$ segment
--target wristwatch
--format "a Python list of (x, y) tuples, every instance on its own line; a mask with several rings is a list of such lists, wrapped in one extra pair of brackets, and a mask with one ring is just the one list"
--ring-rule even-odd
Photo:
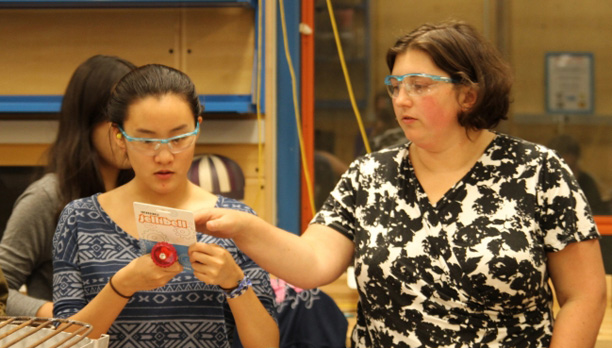
[(232, 299), (230, 298), (235, 298), (240, 296), (245, 293), (252, 284), (251, 280), (246, 276), (241, 280), (239, 281), (237, 286), (235, 288), (231, 289), (226, 289), (221, 287), (222, 290), (224, 290), (226, 297)]

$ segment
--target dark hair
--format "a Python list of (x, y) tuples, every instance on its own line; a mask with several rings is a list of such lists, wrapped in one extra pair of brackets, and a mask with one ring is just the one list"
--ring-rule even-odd
[[(105, 108), (114, 85), (127, 73), (136, 68), (133, 64), (123, 59), (114, 56), (96, 55), (83, 62), (74, 72), (65, 91), (59, 117), (59, 128), (56, 139), (49, 149), (47, 172), (55, 173), (57, 177), (60, 197), (60, 210), (70, 201), (105, 191), (105, 186), (98, 168), (98, 160), (97, 153), (91, 140), (91, 135), (94, 128), (102, 122), (108, 121), (105, 117)], [(117, 185), (121, 185), (129, 181), (133, 176), (133, 170), (121, 170), (117, 180)]]
[(108, 117), (110, 121), (122, 127), (127, 115), (127, 111), (130, 105), (137, 101), (150, 96), (159, 97), (169, 94), (173, 94), (183, 98), (189, 105), (194, 117), (195, 123), (203, 111), (203, 109), (194, 85), (190, 78), (185, 74), (178, 70), (164, 65), (156, 64), (150, 64), (138, 68), (122, 78), (113, 91), (108, 104), (107, 111)]
[(397, 40), (393, 47), (388, 50), (386, 59), (388, 67), (392, 70), (397, 56), (411, 49), (419, 50), (428, 54), (437, 66), (463, 85), (474, 86), (478, 92), (477, 100), (470, 110), (459, 112), (459, 122), (464, 128), (481, 129), (490, 129), (498, 125), (501, 120), (506, 120), (510, 102), (510, 92), (512, 84), (512, 78), (509, 65), (503, 60), (497, 49), (471, 26), (461, 21), (448, 21), (437, 24), (425, 24)]

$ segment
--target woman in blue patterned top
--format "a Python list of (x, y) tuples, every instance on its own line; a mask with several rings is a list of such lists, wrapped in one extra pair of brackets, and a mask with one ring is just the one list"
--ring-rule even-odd
[(157, 266), (149, 255), (141, 256), (133, 204), (140, 202), (160, 205), (192, 211), (208, 207), (219, 207), (253, 213), (251, 209), (241, 202), (213, 195), (188, 181), (187, 175), (193, 156), (200, 125), (202, 108), (192, 81), (180, 71), (161, 65), (148, 65), (137, 69), (125, 76), (115, 87), (107, 108), (109, 119), (113, 123), (112, 138), (127, 155), (135, 173), (134, 179), (123, 186), (108, 192), (73, 201), (62, 211), (54, 239), (54, 316), (91, 323), (94, 328), (90, 336), (97, 337), (105, 333), (110, 334), (110, 347), (230, 347), (236, 331), (244, 347), (277, 347), (280, 339), (274, 316), (274, 296), (267, 273), (240, 251), (231, 240), (220, 239), (198, 233), (198, 242), (189, 247), (189, 258), (194, 271), (184, 271), (178, 261), (167, 268)]
[[(359, 292), (358, 319), (351, 338), (355, 347), (484, 348), (593, 347), (605, 309), (606, 286), (597, 231), (587, 202), (566, 164), (550, 149), (491, 130), (508, 115), (511, 81), (509, 68), (492, 45), (466, 23), (448, 22), (435, 25), (425, 24), (397, 41), (386, 56), (391, 75), (385, 79), (399, 125), (410, 142), (358, 158), (353, 162), (310, 225), (301, 237), (283, 232), (260, 219), (222, 209), (210, 209), (195, 215), (198, 229), (216, 236), (231, 237), (244, 252), (266, 269), (296, 286), (309, 288), (333, 281), (353, 262)], [(561, 307), (553, 320), (551, 278)]]

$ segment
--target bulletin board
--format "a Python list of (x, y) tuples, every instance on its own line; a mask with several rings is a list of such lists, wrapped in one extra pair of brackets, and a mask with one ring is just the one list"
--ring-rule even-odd
[(593, 54), (588, 52), (548, 52), (546, 56), (546, 95), (547, 111), (551, 113), (574, 114), (593, 114), (594, 110), (594, 82), (593, 67), (594, 63)]

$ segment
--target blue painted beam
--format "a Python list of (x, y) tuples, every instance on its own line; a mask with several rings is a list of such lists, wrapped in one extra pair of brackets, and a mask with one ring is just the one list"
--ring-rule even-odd
[(0, 8), (54, 8), (77, 7), (187, 7), (226, 6), (244, 6), (255, 7), (257, 4), (257, 0), (183, 0), (179, 1), (161, 0), (58, 0), (0, 0)]
[[(14, 95), (10, 96), (4, 95), (0, 95), (0, 113), (56, 113), (60, 111), (62, 100), (62, 95)], [(253, 103), (253, 97), (250, 95), (200, 95), (200, 100), (204, 105), (206, 113), (217, 112), (244, 113), (251, 113), (255, 112), (255, 107)]]
[[(291, 78), (287, 60), (285, 55), (280, 14), (280, 6), (277, 6), (277, 58), (277, 146), (277, 192), (276, 196), (277, 216), (277, 226), (292, 233), (300, 234), (301, 225), (300, 205), (301, 201), (300, 152), (295, 117)], [(284, 1), (285, 14), (290, 55), (296, 75), (297, 95), (300, 96), (300, 36), (298, 27), (300, 22), (300, 1)], [(302, 106), (297, 105), (298, 111)]]

